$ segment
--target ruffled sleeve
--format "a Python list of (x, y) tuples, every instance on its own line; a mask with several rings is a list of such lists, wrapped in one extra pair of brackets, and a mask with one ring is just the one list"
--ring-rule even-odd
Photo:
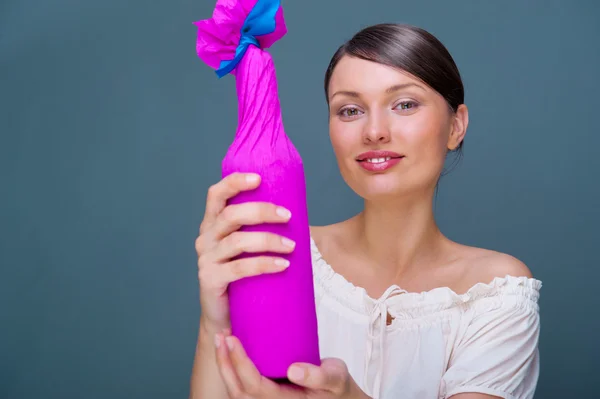
[(459, 393), (481, 393), (511, 399), (525, 399), (533, 397), (539, 374), (539, 358), (538, 343), (540, 328), (539, 308), (537, 302), (541, 284), (540, 280), (520, 278), (514, 279), (503, 288), (504, 292), (472, 302), (466, 310), (465, 317), (454, 348), (450, 356), (448, 368), (442, 378), (440, 398), (448, 398)]

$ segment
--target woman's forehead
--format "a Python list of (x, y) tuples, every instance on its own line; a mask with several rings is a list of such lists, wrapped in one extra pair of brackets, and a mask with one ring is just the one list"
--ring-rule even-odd
[(336, 90), (344, 90), (361, 92), (380, 91), (385, 91), (390, 87), (412, 83), (420, 86), (427, 90), (429, 89), (422, 81), (413, 75), (398, 68), (367, 60), (355, 57), (348, 56), (344, 56), (336, 66), (332, 74), (329, 87), (332, 96)]

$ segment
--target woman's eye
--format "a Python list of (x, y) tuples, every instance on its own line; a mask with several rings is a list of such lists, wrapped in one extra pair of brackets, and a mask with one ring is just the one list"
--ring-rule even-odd
[(361, 111), (356, 108), (344, 108), (338, 113), (342, 116), (347, 117), (352, 117), (360, 115), (360, 113)]
[(416, 108), (417, 104), (413, 101), (403, 101), (396, 106), (396, 109), (405, 110), (410, 110), (414, 108)]

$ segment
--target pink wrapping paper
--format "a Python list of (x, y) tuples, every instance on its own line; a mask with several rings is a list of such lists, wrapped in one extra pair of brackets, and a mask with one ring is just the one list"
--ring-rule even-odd
[[(289, 269), (279, 273), (246, 278), (230, 284), (229, 289), (232, 334), (238, 337), (261, 374), (274, 379), (285, 378), (289, 366), (295, 362), (320, 363), (310, 246), (310, 236), (306, 200), (305, 176), (301, 157), (285, 132), (282, 121), (275, 70), (271, 55), (264, 50), (285, 35), (286, 29), (282, 8), (276, 2), (279, 7), (275, 16), (275, 29), (270, 33), (255, 37), (260, 47), (249, 45), (243, 57), (231, 73), (235, 75), (238, 100), (238, 125), (235, 137), (222, 163), (222, 176), (238, 171), (259, 173), (263, 181), (256, 190), (239, 194), (228, 203), (235, 204), (250, 201), (264, 201), (287, 207), (293, 214), (288, 224), (266, 224), (242, 227), (240, 231), (266, 231), (282, 235), (296, 241), (294, 253), (285, 256), (290, 262)], [(218, 0), (212, 18), (198, 22), (197, 54), (206, 64), (216, 69), (234, 57), (242, 39), (241, 31), (251, 10), (257, 5), (257, 0)], [(275, 2), (258, 0), (262, 5)]]

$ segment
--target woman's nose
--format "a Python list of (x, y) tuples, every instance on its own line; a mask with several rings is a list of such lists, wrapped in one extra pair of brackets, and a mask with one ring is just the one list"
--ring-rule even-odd
[(364, 132), (364, 143), (384, 143), (390, 141), (390, 134), (389, 127), (384, 117), (376, 115), (370, 115), (366, 126)]

